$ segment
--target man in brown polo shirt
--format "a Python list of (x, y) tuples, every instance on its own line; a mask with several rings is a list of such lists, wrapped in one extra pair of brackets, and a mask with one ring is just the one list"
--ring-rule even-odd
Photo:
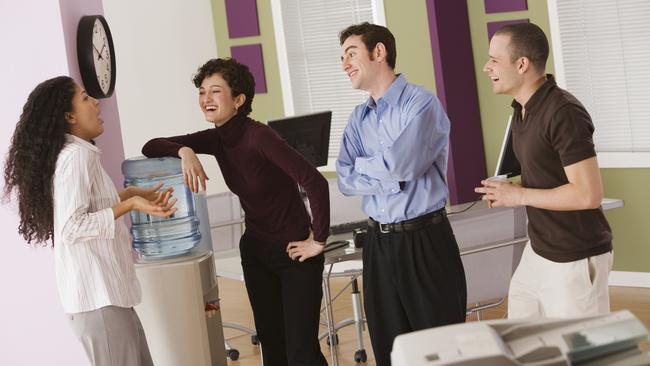
[(544, 72), (549, 50), (547, 38), (539, 27), (528, 22), (506, 26), (498, 30), (490, 41), (489, 58), (483, 69), (491, 79), (494, 93), (512, 95), (513, 118), (512, 122), (513, 148), (522, 168), (521, 184), (484, 180), (481, 187), (475, 188), (492, 207), (525, 205), (527, 209), (529, 242), (525, 249), (520, 263), (511, 281), (508, 302), (509, 318), (538, 317), (570, 317), (600, 314), (609, 312), (608, 277), (613, 262), (611, 230), (600, 207), (603, 193), (602, 183), (592, 137), (594, 127), (586, 109), (573, 95), (557, 86), (553, 76)]

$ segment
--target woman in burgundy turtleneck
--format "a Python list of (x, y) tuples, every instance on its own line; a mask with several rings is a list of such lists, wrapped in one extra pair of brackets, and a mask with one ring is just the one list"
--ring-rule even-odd
[[(327, 181), (313, 166), (269, 127), (248, 117), (254, 95), (254, 79), (248, 68), (233, 59), (212, 59), (199, 68), (193, 80), (199, 91), (199, 103), (207, 121), (214, 124), (213, 128), (185, 135), (149, 140), (141, 150), (146, 157), (179, 156), (182, 160), (182, 168), (186, 184), (194, 192), (198, 192), (200, 185), (204, 190), (207, 177), (196, 154), (209, 154), (215, 157), (229, 189), (238, 196), (245, 213), (246, 230), (239, 243), (245, 282), (254, 317), (256, 330), (262, 347), (264, 365), (327, 365), (318, 341), (318, 332), (322, 294), (321, 284), (324, 259), (323, 251), (329, 228), (329, 197)], [(298, 185), (302, 186), (309, 199), (313, 217), (311, 221), (298, 190)]]

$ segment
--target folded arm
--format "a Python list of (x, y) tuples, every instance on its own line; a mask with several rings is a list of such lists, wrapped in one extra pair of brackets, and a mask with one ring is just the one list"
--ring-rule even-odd
[(358, 132), (350, 120), (345, 129), (338, 158), (336, 162), (336, 166), (339, 190), (345, 195), (382, 195), (400, 192), (400, 187), (399, 182), (383, 182), (378, 179), (369, 176), (358, 172), (355, 168), (355, 160), (363, 155), (361, 141)]
[(429, 97), (426, 101), (419, 103), (414, 100), (412, 108), (412, 117), (390, 148), (388, 148), (369, 157), (355, 157), (354, 166), (356, 171), (372, 178), (395, 182), (416, 180), (426, 173), (438, 158), (440, 153), (446, 149), (448, 144), (450, 122), (438, 100), (434, 97)]

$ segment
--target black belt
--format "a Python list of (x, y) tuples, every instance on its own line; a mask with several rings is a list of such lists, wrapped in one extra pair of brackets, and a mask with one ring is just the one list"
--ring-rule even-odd
[(371, 218), (368, 219), (368, 226), (377, 229), (382, 233), (403, 232), (415, 230), (428, 226), (438, 224), (444, 221), (448, 217), (444, 208), (438, 210), (421, 216), (416, 218), (395, 223), (391, 223), (383, 224), (376, 221)]

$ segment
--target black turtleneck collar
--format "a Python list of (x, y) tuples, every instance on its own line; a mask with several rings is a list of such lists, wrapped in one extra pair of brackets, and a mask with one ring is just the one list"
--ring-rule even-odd
[(237, 143), (242, 137), (246, 129), (246, 126), (249, 119), (245, 116), (241, 114), (237, 114), (220, 127), (215, 126), (215, 130), (221, 138), (222, 143), (225, 145), (233, 145)]

